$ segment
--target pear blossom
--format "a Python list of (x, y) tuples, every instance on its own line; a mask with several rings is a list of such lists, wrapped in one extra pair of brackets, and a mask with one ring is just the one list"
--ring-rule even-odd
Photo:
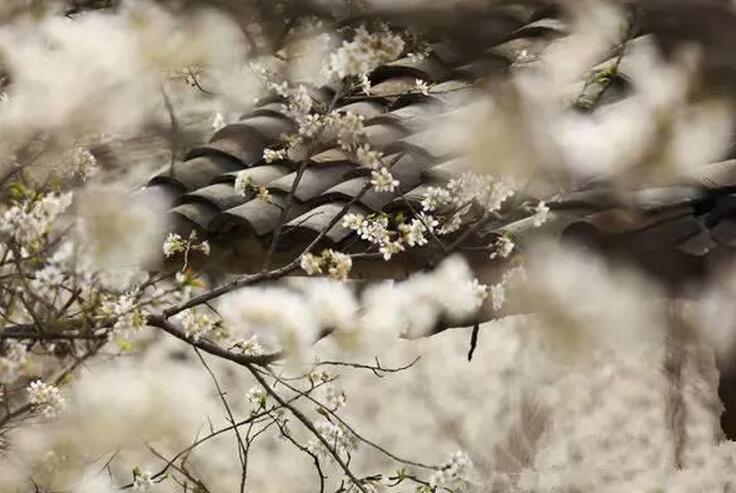
[(392, 33), (386, 26), (375, 32), (369, 32), (363, 25), (355, 29), (355, 35), (351, 41), (345, 41), (335, 53), (331, 54), (328, 64), (328, 72), (340, 78), (348, 76), (361, 76), (370, 72), (381, 64), (389, 62), (398, 58), (404, 48), (404, 42), (401, 37)]
[(286, 149), (281, 149), (273, 150), (275, 149), (266, 148), (263, 152), (263, 158), (266, 163), (272, 163), (280, 160), (284, 160), (286, 157)]
[(371, 184), (376, 192), (393, 192), (398, 187), (399, 183), (393, 176), (387, 168), (384, 167), (377, 170), (373, 170), (371, 173)]
[(425, 81), (421, 79), (415, 79), (414, 90), (417, 92), (421, 93), (423, 95), (428, 96), (429, 94), (429, 84)]
[(58, 388), (52, 384), (48, 384), (39, 380), (30, 383), (27, 389), (29, 401), (37, 411), (41, 412), (45, 417), (50, 418), (54, 417), (61, 413), (66, 407), (66, 402)]

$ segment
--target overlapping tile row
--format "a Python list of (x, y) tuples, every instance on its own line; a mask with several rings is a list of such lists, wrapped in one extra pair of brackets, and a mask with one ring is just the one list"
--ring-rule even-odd
[[(396, 193), (367, 192), (350, 206), (350, 211), (363, 214), (403, 210), (408, 202), (416, 207), (427, 187), (444, 183), (463, 169), (463, 162), (443, 143), (441, 122), (457, 111), (473, 82), (505, 74), (520, 52), (534, 56), (565, 32), (564, 24), (556, 18), (525, 16), (505, 25), (509, 32), (495, 36), (500, 42), (471, 54), (445, 41), (433, 42), (431, 55), (419, 62), (405, 58), (381, 67), (371, 74), (372, 88), (370, 98), (356, 91), (339, 110), (362, 115), (366, 126), (366, 141), (383, 152), (401, 186)], [(262, 158), (264, 148), (282, 144), (284, 136), (297, 130), (295, 122), (285, 113), (281, 99), (265, 100), (241, 120), (216, 132), (207, 145), (192, 149), (185, 160), (151, 178), (148, 188), (168, 190), (172, 198), (171, 211), (180, 233), (186, 236), (193, 229), (211, 241), (218, 269), (229, 273), (260, 270), (297, 173), (297, 162), (288, 161), (266, 164)], [(702, 167), (691, 180), (675, 186), (623, 192), (602, 186), (576, 191), (554, 200), (550, 205), (557, 212), (569, 213), (570, 223), (562, 230), (563, 237), (574, 238), (642, 265), (648, 271), (678, 286), (697, 280), (731, 254), (736, 238), (736, 160)], [(291, 261), (350, 202), (356, 198), (370, 180), (370, 170), (358, 164), (336, 144), (334, 135), (325, 134), (320, 138), (299, 183), (276, 249), (275, 264)], [(355, 266), (355, 276), (396, 276), (424, 266), (433, 254), (431, 246), (412, 250), (410, 255), (399, 255), (388, 265)], [(626, 78), (618, 76), (612, 87), (609, 83), (603, 99), (599, 98), (600, 82), (593, 80), (581, 87), (581, 100), (595, 99), (598, 106), (625, 96)], [(368, 247), (338, 223), (325, 235), (324, 246), (352, 252), (364, 251)], [(252, 191), (243, 196), (233, 189), (237, 173), (245, 172), (253, 185), (266, 187), (272, 200), (259, 200)], [(326, 107), (334, 97), (334, 87), (312, 88), (312, 97)], [(417, 78), (433, 83), (428, 96), (412, 92)], [(485, 253), (469, 260), (481, 270), (488, 264)], [(493, 238), (480, 231), (476, 242), (487, 243)]]
[(712, 275), (723, 272), (723, 266), (736, 261), (736, 159), (701, 166), (679, 184), (624, 192), (605, 188), (594, 188), (568, 194), (549, 205), (558, 212), (573, 211), (577, 215), (586, 210), (581, 219), (573, 221), (563, 230), (563, 236), (579, 241), (604, 253), (608, 256), (621, 259), (639, 266), (674, 290), (684, 294), (711, 279)]
[[(384, 162), (392, 163), (392, 173), (401, 183), (395, 193), (369, 191), (355, 201), (370, 179), (370, 169), (357, 164), (351, 156), (340, 149), (334, 137), (327, 132), (320, 137), (296, 189), (283, 232), (279, 238), (276, 261), (288, 261), (323, 230), (348, 202), (354, 201), (350, 211), (364, 214), (407, 207), (402, 196), (411, 200), (419, 197), (423, 186), (448, 180), (458, 163), (437, 137), (438, 123), (456, 110), (474, 81), (506, 73), (521, 49), (537, 50), (562, 34), (562, 25), (556, 20), (524, 16), (499, 38), (502, 42), (470, 57), (447, 42), (433, 43), (430, 56), (421, 60), (404, 58), (380, 67), (370, 75), (372, 86), (369, 97), (356, 90), (338, 110), (362, 115), (365, 125), (365, 141), (385, 155)], [(264, 148), (278, 146), (285, 136), (296, 131), (296, 123), (286, 114), (281, 100), (273, 98), (261, 102), (249, 115), (215, 133), (208, 144), (191, 150), (184, 161), (162, 170), (149, 181), (149, 189), (166, 189), (172, 198), (170, 211), (179, 233), (186, 235), (193, 229), (208, 239), (215, 250), (213, 257), (229, 271), (245, 271), (260, 269), (297, 174), (298, 163), (289, 160), (266, 164), (262, 157)], [(361, 251), (365, 249), (351, 232), (338, 223), (326, 235), (323, 246), (336, 246), (346, 250)], [(263, 185), (270, 193), (270, 201), (257, 199), (252, 191), (242, 195), (234, 190), (236, 175), (246, 173), (254, 189)], [(325, 107), (334, 97), (334, 88), (311, 88), (311, 96)], [(432, 84), (429, 96), (414, 92), (416, 78)]]

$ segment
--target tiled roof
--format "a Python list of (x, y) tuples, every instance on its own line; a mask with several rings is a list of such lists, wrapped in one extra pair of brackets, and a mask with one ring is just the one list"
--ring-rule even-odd
[[(502, 32), (489, 33), (489, 47), (470, 54), (448, 42), (435, 42), (430, 56), (420, 61), (404, 58), (378, 68), (370, 76), (372, 87), (370, 98), (357, 91), (337, 110), (356, 113), (364, 117), (367, 142), (384, 153), (401, 188), (394, 193), (368, 192), (356, 199), (369, 181), (370, 170), (354, 162), (336, 143), (334, 136), (324, 135), (309, 157), (308, 164), (294, 194), (294, 202), (277, 245), (276, 264), (291, 261), (349, 202), (351, 211), (362, 213), (402, 210), (421, 200), (423, 190), (429, 185), (442, 184), (463, 169), (463, 159), (442, 144), (440, 122), (459, 111), (474, 83), (506, 75), (522, 49), (533, 54), (542, 51), (551, 41), (565, 35), (565, 26), (560, 20), (525, 12), (506, 17)], [(276, 98), (261, 101), (252, 112), (215, 133), (207, 144), (191, 150), (184, 161), (162, 170), (149, 180), (149, 189), (167, 189), (172, 198), (170, 211), (182, 235), (194, 229), (211, 242), (216, 270), (227, 272), (250, 272), (260, 270), (297, 172), (296, 162), (266, 163), (262, 158), (264, 148), (276, 146), (297, 127)], [(634, 260), (653, 273), (678, 284), (701, 276), (736, 245), (736, 173), (736, 160), (705, 166), (681, 185), (622, 193), (601, 185), (574, 191), (549, 203), (552, 209), (571, 218), (562, 235), (582, 238), (588, 243)], [(431, 245), (396, 257), (393, 271), (371, 264), (371, 268), (356, 266), (354, 276), (400, 275), (420, 266), (431, 253)], [(368, 247), (338, 223), (326, 234), (323, 245), (351, 252), (363, 251)], [(253, 184), (267, 187), (272, 197), (271, 203), (234, 191), (235, 175), (245, 169)], [(334, 96), (333, 87), (312, 88), (312, 97), (327, 106)], [(480, 230), (467, 241), (488, 244), (495, 234), (488, 228)], [(409, 93), (418, 78), (433, 83), (428, 95)], [(613, 99), (625, 96), (625, 80), (621, 77), (619, 90), (610, 90), (605, 98)], [(583, 94), (598, 97), (596, 81), (585, 86)], [(486, 253), (474, 263), (488, 263)], [(598, 98), (598, 105), (608, 101)]]

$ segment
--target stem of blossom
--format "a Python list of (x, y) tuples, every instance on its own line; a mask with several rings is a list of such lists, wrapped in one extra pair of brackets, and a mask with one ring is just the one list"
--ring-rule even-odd
[(444, 253), (448, 253), (447, 248), (445, 245), (435, 233), (433, 228), (430, 227), (426, 222), (423, 217), (419, 215), (411, 203), (406, 197), (403, 193), (400, 196), (404, 202), (407, 206), (418, 219), (425, 228), (430, 235), (438, 245)]
[[(53, 385), (58, 385), (72, 372), (81, 365), (89, 358), (96, 354), (98, 350), (104, 346), (105, 341), (99, 342), (72, 363), (53, 380)], [(32, 410), (33, 406), (29, 403), (27, 403), (14, 410), (7, 412), (0, 420), (0, 428), (13, 419), (26, 413)]]
[[(312, 397), (307, 393), (300, 391), (298, 388), (294, 387), (272, 373), (269, 374), (277, 381), (289, 389), (301, 395), (319, 407), (324, 409), (358, 439), (363, 442), (379, 451), (388, 457), (398, 462), (430, 470), (437, 470), (438, 467), (400, 458), (390, 452), (376, 443), (369, 440), (359, 434), (345, 421), (333, 411), (330, 410), (321, 403)], [(417, 358), (412, 364), (418, 360)]]
[[(276, 246), (280, 237), (289, 212), (292, 208), (295, 192), (310, 161), (310, 157), (306, 157), (300, 164), (295, 178), (286, 197), (286, 202), (285, 206), (282, 210), (275, 230), (270, 243), (263, 266), (262, 271), (267, 271), (270, 267), (272, 257), (275, 251)], [(345, 85), (344, 82), (335, 93), (326, 112), (328, 114), (332, 111), (344, 92)], [(318, 136), (321, 135), (323, 130), (320, 130)]]
[(282, 358), (283, 354), (279, 352), (254, 356), (249, 356), (233, 353), (218, 346), (204, 340), (192, 341), (176, 326), (161, 315), (148, 315), (146, 321), (147, 325), (160, 328), (177, 338), (208, 353), (236, 363), (244, 366), (251, 365), (265, 366), (276, 360)]
[[(213, 381), (219, 396), (227, 413), (229, 422), (234, 425), (235, 423), (235, 419), (230, 406), (226, 399), (218, 380), (216, 376), (202, 355), (199, 349), (195, 346), (192, 347)], [(235, 427), (234, 430), (238, 443), (238, 452), (241, 463), (242, 471), (240, 486), (241, 493), (245, 492), (246, 466), (245, 457), (247, 452), (243, 439), (237, 427)]]
[(275, 251), (276, 246), (281, 234), (288, 215), (293, 205), (294, 197), (295, 192), (309, 163), (309, 158), (305, 158), (301, 163), (297, 171), (297, 174), (292, 184), (286, 199), (286, 203), (284, 207), (281, 211), (280, 217), (270, 243), (263, 266), (262, 271), (267, 271), (270, 267), (272, 257)]
[(323, 435), (319, 432), (311, 421), (300, 411), (295, 407), (287, 402), (276, 392), (267, 383), (256, 367), (249, 363), (244, 364), (254, 377), (267, 393), (278, 403), (290, 411), (327, 449), (346, 475), (353, 483), (357, 489), (364, 493), (368, 493), (365, 488), (355, 476), (344, 461)]
[[(247, 418), (236, 423), (219, 429), (203, 437), (196, 440), (190, 445), (176, 454), (161, 470), (151, 476), (153, 480), (160, 478), (164, 475), (177, 459), (189, 453), (202, 444), (214, 438), (235, 428), (254, 423), (259, 419), (270, 415), (274, 411), (282, 408), (282, 406), (276, 406), (268, 410), (266, 410), (253, 414)], [(131, 489), (134, 484), (130, 483), (121, 487), (120, 489)], [(302, 397), (300, 396), (290, 398), (287, 402), (291, 403)], [(314, 387), (316, 388), (321, 387), (322, 383)]]

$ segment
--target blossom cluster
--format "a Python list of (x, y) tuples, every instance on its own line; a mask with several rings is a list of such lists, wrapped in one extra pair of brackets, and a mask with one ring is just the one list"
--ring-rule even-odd
[(463, 491), (467, 489), (469, 482), (466, 476), (468, 470), (472, 467), (472, 463), (468, 455), (462, 451), (458, 451), (453, 454), (448, 462), (440, 469), (433, 474), (429, 481), (430, 487), (434, 489), (441, 488), (449, 488), (455, 491)]
[(72, 197), (71, 193), (57, 194), (45, 194), (39, 198), (31, 198), (11, 207), (3, 213), (0, 229), (0, 234), (11, 239), (19, 245), (32, 249), (37, 246), (38, 240), (50, 230), (52, 224), (71, 204)]
[[(327, 420), (322, 420), (314, 425), (320, 435), (322, 435), (334, 453), (341, 457), (346, 457), (357, 448), (357, 441), (352, 434), (339, 424), (333, 423)], [(331, 457), (332, 453), (319, 439), (315, 438), (308, 443), (307, 448), (310, 452), (322, 457)]]
[(66, 402), (58, 388), (51, 384), (36, 380), (29, 385), (28, 389), (28, 394), (29, 402), (40, 412), (47, 418), (55, 417), (64, 410), (66, 406)]
[(301, 267), (309, 276), (321, 274), (325, 268), (332, 279), (339, 280), (346, 280), (349, 274), (352, 266), (352, 260), (349, 255), (330, 249), (325, 249), (318, 257), (310, 253), (306, 253), (302, 255), (300, 263)]
[(376, 31), (370, 33), (364, 25), (356, 28), (352, 40), (343, 42), (342, 46), (334, 53), (330, 55), (327, 71), (340, 78), (348, 76), (362, 76), (368, 74), (380, 65), (397, 59), (403, 51), (405, 44), (403, 39), (399, 35), (392, 33), (389, 27), (382, 24)]

